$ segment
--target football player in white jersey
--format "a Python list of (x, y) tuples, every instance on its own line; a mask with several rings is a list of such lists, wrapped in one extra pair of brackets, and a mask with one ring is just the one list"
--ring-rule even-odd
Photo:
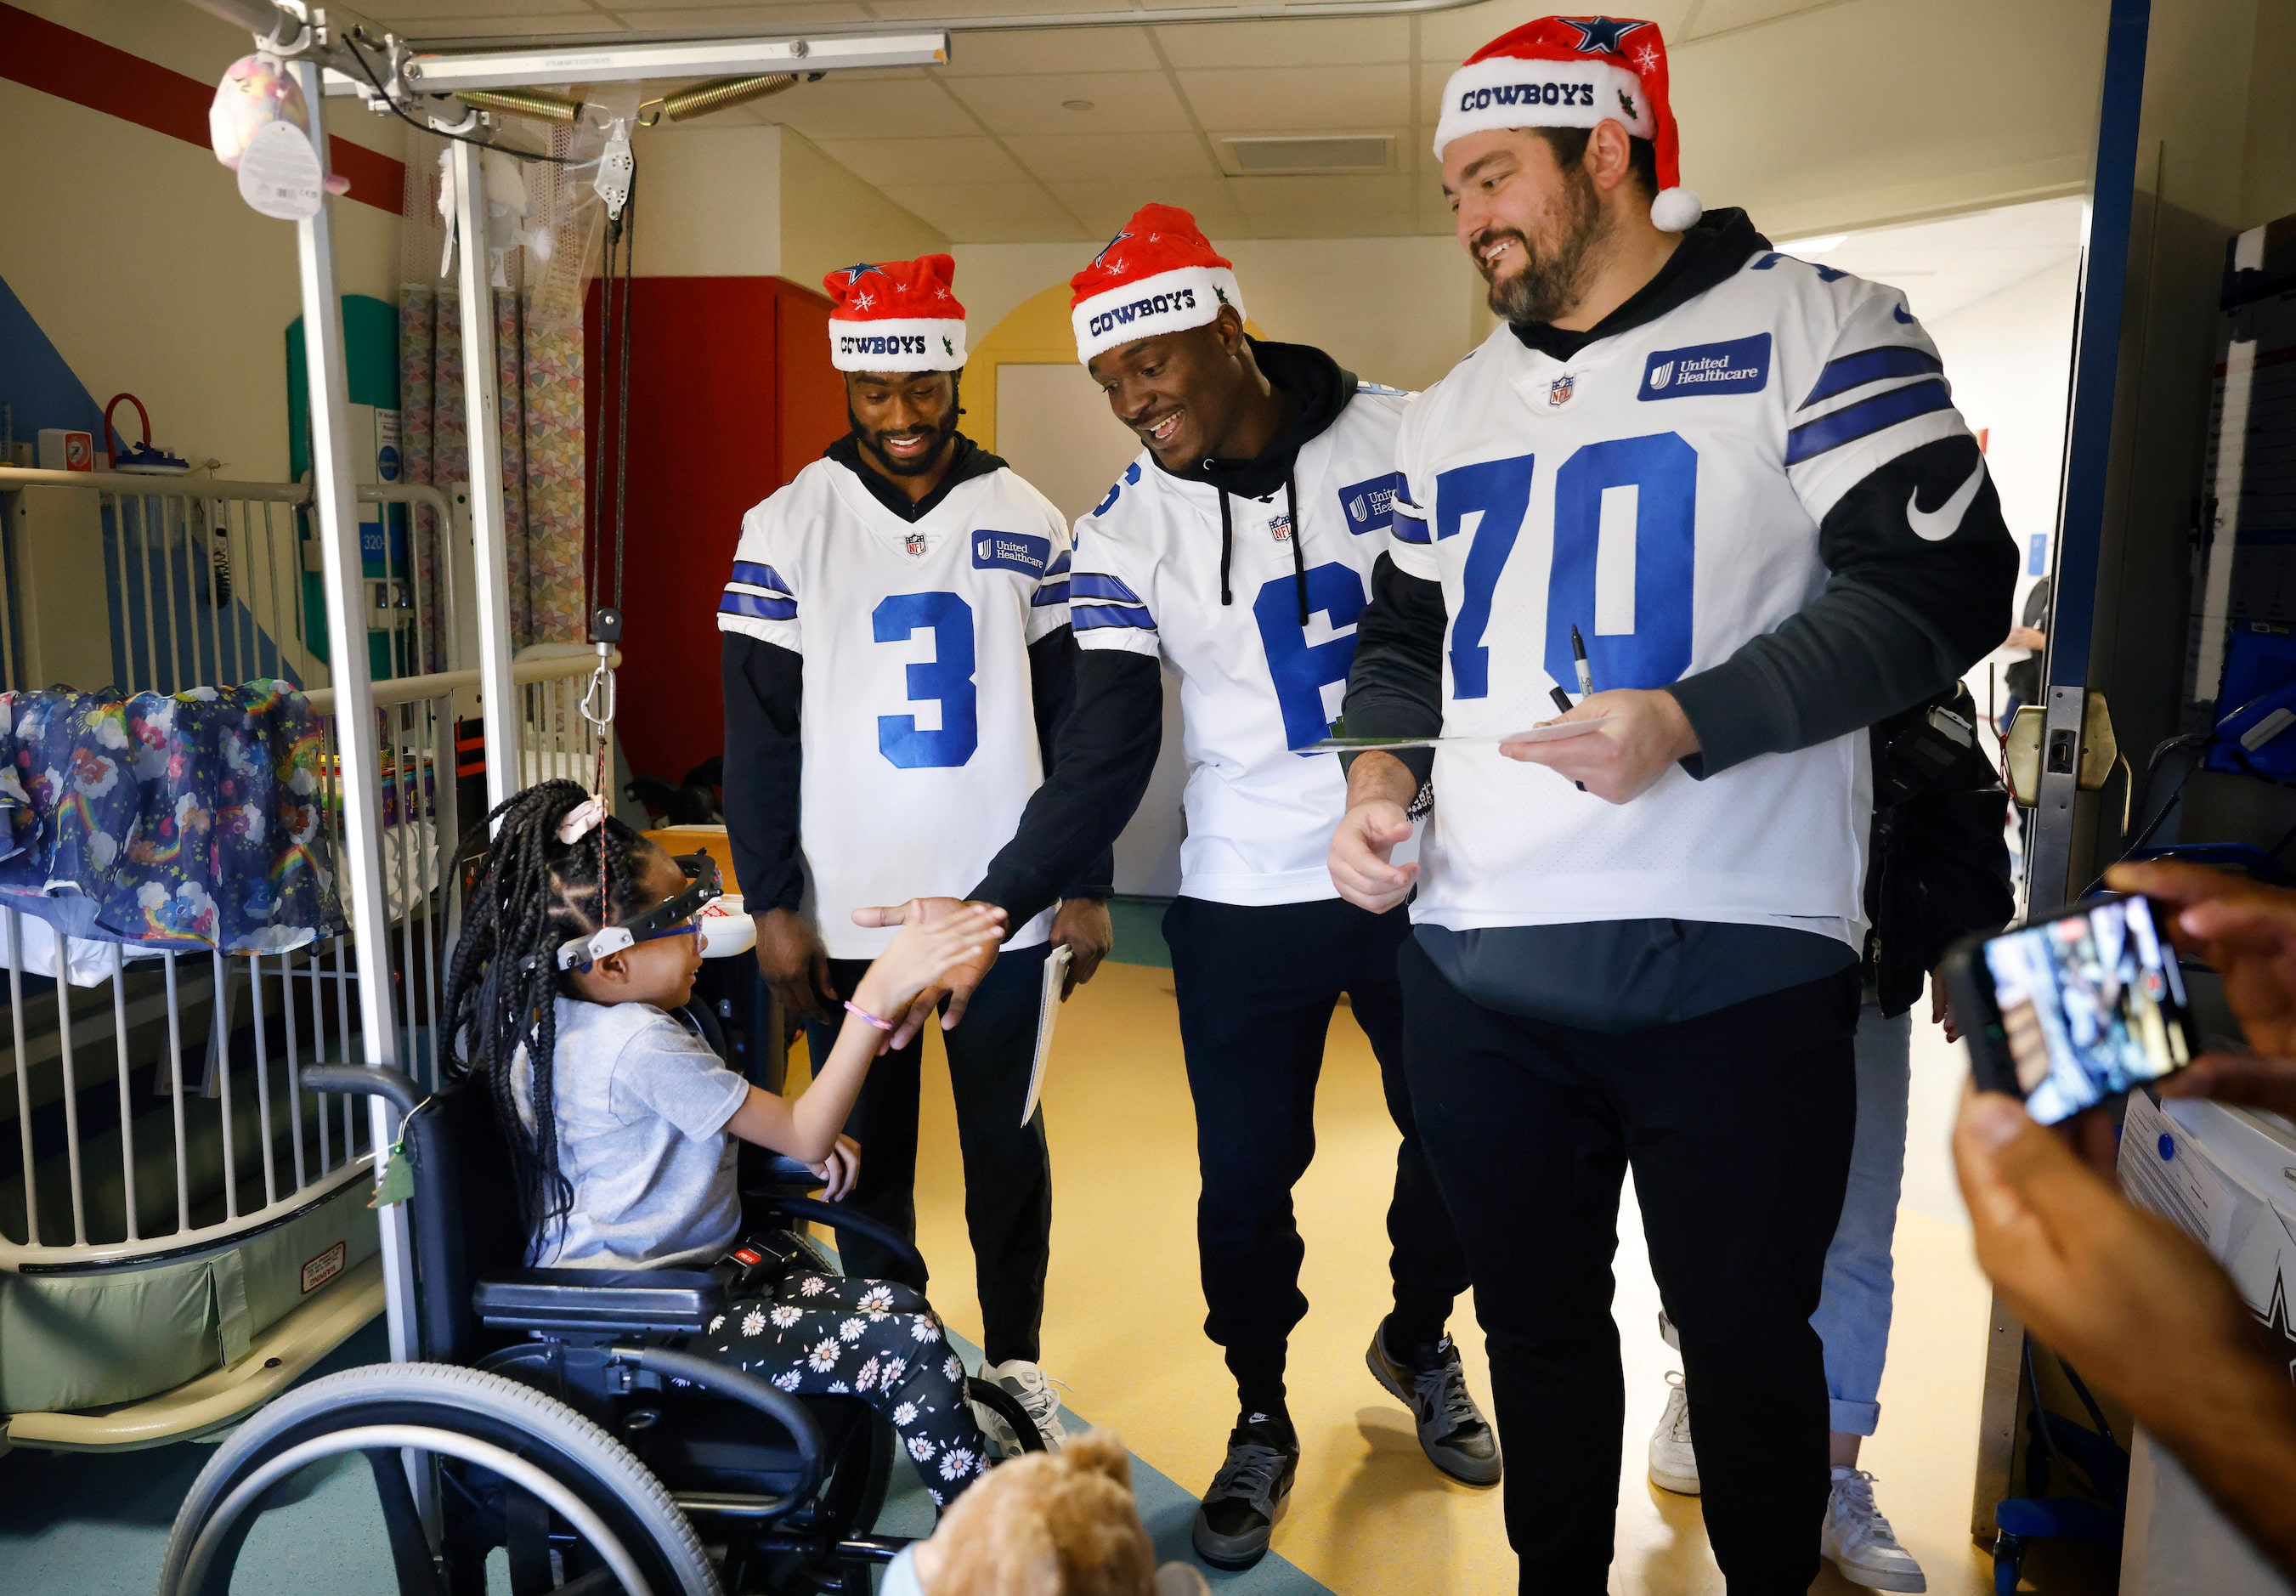
[[(1459, 68), (1447, 86), (1436, 144), (1457, 227), (1505, 324), (1412, 407), (1400, 434), (1397, 536), (1362, 621), (1346, 711), (1350, 732), (1452, 736), (1426, 764), (1384, 753), (1355, 759), (1330, 868), (1351, 901), (1385, 910), (1417, 889), (1402, 964), (1409, 1088), (1429, 1156), (1468, 1250), (1504, 1439), (1517, 1440), (1505, 1510), (1525, 1592), (1602, 1592), (1611, 1558), (1624, 1405), (1610, 1276), (1620, 1181), (1631, 1167), (1655, 1277), (1680, 1340), (1710, 1543), (1733, 1593), (1802, 1592), (1816, 1574), (1829, 1493), (1827, 1392), (1813, 1314), (1850, 1156), (1869, 777), (1866, 727), (1945, 687), (2005, 634), (2018, 560), (1977, 444), (1953, 406), (1935, 350), (1896, 292), (1775, 252), (1739, 210), (1705, 211), (1680, 187), (1660, 29), (1628, 18), (1546, 18), (1502, 37)], [(1582, 690), (1578, 638), (1592, 690), (1565, 718), (1599, 725), (1561, 742), (1505, 741), (1551, 715), (1554, 692)], [(1432, 804), (1415, 863), (1391, 858), (1420, 804)]]
[[(853, 431), (746, 516), (719, 612), (726, 707), (726, 810), (737, 874), (757, 925), (759, 967), (789, 1011), (806, 1017), (814, 1057), (825, 1057), (838, 1008), (889, 934), (855, 924), (852, 911), (900, 893), (964, 892), (1008, 835), (1047, 763), (1046, 753), (1073, 687), (1075, 648), (1068, 618), (1070, 537), (1062, 514), (1034, 488), (956, 431), (965, 327), (947, 255), (861, 266), (830, 273), (832, 358), (844, 377)], [(947, 1038), (985, 1333), (983, 1376), (1014, 1392), (1050, 1441), (1061, 1438), (1057, 1395), (1037, 1366), (1051, 1214), (1051, 1181), (1041, 1110), (1021, 1123), (1037, 1033), (1042, 963), (1055, 942), (1071, 946), (1073, 979), (1087, 980), (1109, 945), (1105, 851), (1061, 883), (1061, 914), (1038, 904), (976, 992), (967, 1024)], [(903, 1032), (873, 1069), (848, 1126), (863, 1156), (850, 1205), (912, 1238), (922, 1043), (901, 1016), (869, 1016)], [(856, 1273), (891, 1273), (877, 1247), (848, 1237), (846, 1265)], [(981, 1409), (983, 1428), (1012, 1444), (1003, 1421)]]
[(1078, 355), (1145, 449), (1078, 527), (1071, 613), (1081, 651), (1076, 709), (1061, 736), (1054, 769), (972, 896), (1006, 908), (1017, 923), (1052, 901), (1062, 876), (1110, 843), (1135, 810), (1157, 759), (1162, 716), (1161, 658), (1178, 673), (1187, 774), (1181, 891), (1165, 918), (1202, 1172), (1198, 1234), (1209, 1336), (1223, 1346), (1240, 1395), (1226, 1460), (1201, 1500), (1193, 1543), (1207, 1561), (1241, 1568), (1261, 1558), (1296, 1471), (1300, 1444), (1284, 1403), (1287, 1337), (1306, 1311), (1291, 1192), (1314, 1156), (1313, 1108), (1327, 1030), (1342, 993), (1374, 1046), (1390, 1111), (1404, 1135), (1388, 1217), (1394, 1308), (1371, 1337), (1371, 1372), (1412, 1410), (1423, 1449), (1440, 1469), (1468, 1483), (1496, 1484), (1502, 1467), (1495, 1436), (1467, 1390), (1446, 1320), (1467, 1279), (1455, 1233), (1421, 1155), (1403, 1082), (1396, 949), (1409, 929), (1401, 911), (1371, 916), (1338, 900), (1324, 860), (1324, 842), (1343, 808), (1344, 779), (1332, 753), (1309, 752), (1335, 719), (1372, 569), (1389, 544), (1400, 392), (1357, 381), (1319, 350), (1247, 338), (1236, 277), (1185, 211), (1150, 204), (1072, 281)]

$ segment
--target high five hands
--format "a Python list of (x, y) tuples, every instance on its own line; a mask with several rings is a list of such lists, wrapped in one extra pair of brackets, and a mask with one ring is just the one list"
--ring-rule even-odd
[[(1061, 996), (1064, 1002), (1076, 987), (1089, 981), (1112, 945), (1112, 926), (1105, 901), (1094, 899), (1071, 899), (1062, 902), (1048, 939), (1053, 946), (1068, 945), (1071, 958)], [(945, 1032), (960, 1023), (974, 991), (994, 964), (998, 946), (990, 942), (979, 955), (951, 969), (939, 983), (921, 992), (897, 1023), (887, 1045), (893, 1049), (907, 1045), (945, 997), (948, 1006), (940, 1021)], [(901, 904), (856, 909), (850, 916), (857, 926), (873, 928), (902, 926), (914, 913), (929, 925), (978, 905), (951, 897), (923, 897)]]

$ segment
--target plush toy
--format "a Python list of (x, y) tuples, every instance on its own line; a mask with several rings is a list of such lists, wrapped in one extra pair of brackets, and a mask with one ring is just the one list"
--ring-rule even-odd
[(1130, 1486), (1128, 1453), (1120, 1441), (1096, 1430), (1071, 1440), (1058, 1452), (1028, 1454), (994, 1468), (950, 1507), (932, 1537), (912, 1546), (889, 1573), (884, 1590), (890, 1596), (909, 1573), (924, 1596), (1206, 1596), (1207, 1586), (1193, 1567), (1177, 1563), (1156, 1569), (1153, 1549), (1137, 1513)]
[[(210, 104), (209, 115), (211, 146), (219, 161), (228, 169), (238, 171), (244, 152), (260, 128), (273, 121), (287, 121), (308, 135), (310, 124), (307, 103), (299, 87), (280, 62), (259, 53), (240, 58), (227, 69)], [(331, 174), (324, 181), (328, 192), (338, 195), (348, 191), (348, 178)]]

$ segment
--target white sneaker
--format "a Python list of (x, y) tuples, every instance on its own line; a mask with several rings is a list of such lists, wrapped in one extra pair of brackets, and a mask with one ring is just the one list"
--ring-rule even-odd
[(1701, 1493), (1701, 1482), (1692, 1439), (1683, 1374), (1670, 1370), (1666, 1376), (1670, 1390), (1664, 1411), (1650, 1439), (1648, 1449), (1648, 1477), (1652, 1485), (1676, 1493), (1696, 1496)]
[[(1021, 1405), (1034, 1423), (1048, 1451), (1059, 1451), (1068, 1436), (1059, 1416), (1061, 1400), (1054, 1384), (1036, 1363), (1016, 1358), (1000, 1364), (983, 1364), (978, 1377), (1007, 1390)], [(993, 1411), (977, 1403), (972, 1404), (976, 1419), (986, 1435), (1010, 1458), (1023, 1451), (1011, 1424)]]
[(1872, 1589), (1890, 1592), (1925, 1592), (1926, 1579), (1916, 1559), (1902, 1547), (1874, 1501), (1872, 1474), (1838, 1466), (1832, 1469), (1832, 1486), (1822, 1531), (1821, 1552), (1848, 1582)]

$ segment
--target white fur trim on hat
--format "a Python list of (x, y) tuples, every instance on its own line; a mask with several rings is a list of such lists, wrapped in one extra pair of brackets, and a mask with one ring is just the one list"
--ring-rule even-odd
[(940, 371), (959, 369), (966, 362), (965, 323), (960, 319), (924, 318), (882, 318), (854, 321), (832, 318), (829, 323), (833, 366), (841, 371)]
[(1072, 307), (1072, 321), (1080, 362), (1088, 364), (1096, 355), (1116, 346), (1211, 324), (1223, 307), (1233, 307), (1241, 317), (1245, 313), (1235, 276), (1227, 268), (1192, 266), (1172, 269), (1103, 292)]
[(1447, 82), (1433, 149), (1439, 160), (1447, 144), (1465, 134), (1495, 129), (1552, 127), (1593, 128), (1604, 119), (1619, 121), (1633, 136), (1654, 139), (1657, 127), (1640, 78), (1627, 69), (1595, 59), (1565, 62), (1500, 56), (1469, 63), (1455, 70)]
[(1651, 217), (1653, 226), (1662, 232), (1681, 233), (1697, 223), (1703, 212), (1702, 202), (1697, 194), (1685, 187), (1677, 186), (1663, 190), (1655, 196), (1651, 206)]

